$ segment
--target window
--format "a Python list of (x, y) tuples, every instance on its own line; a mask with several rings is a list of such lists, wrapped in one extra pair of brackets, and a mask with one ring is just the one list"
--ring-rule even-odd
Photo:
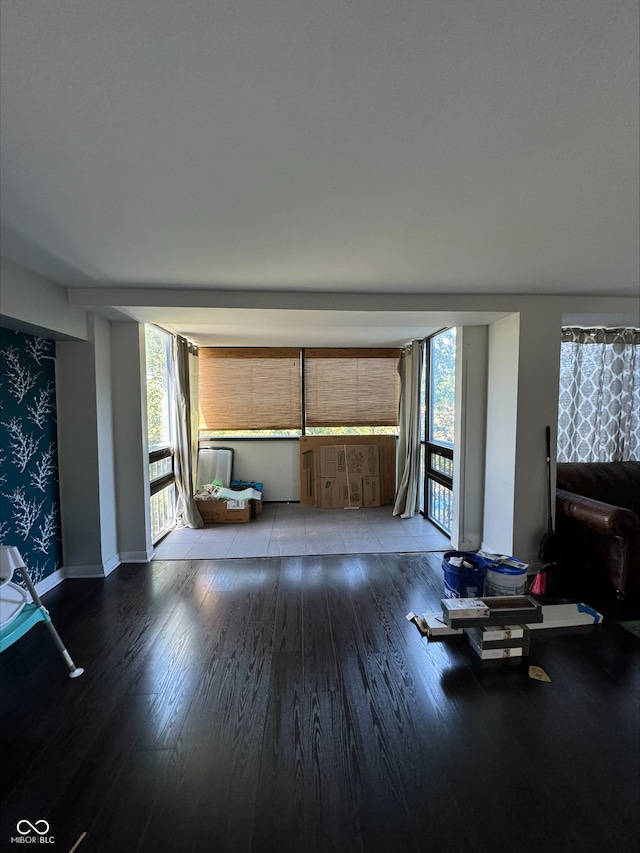
[(397, 434), (400, 383), (397, 368), (400, 349), (371, 349), (211, 348), (199, 348), (200, 435), (257, 437), (262, 436), (298, 436), (302, 434)]
[(199, 427), (201, 433), (220, 435), (231, 433), (273, 435), (300, 434), (302, 422), (301, 395), (300, 350), (291, 348), (206, 348), (199, 348), (199, 378), (200, 412)]
[(170, 389), (171, 373), (170, 336), (153, 326), (146, 325), (145, 332), (147, 394), (147, 416), (149, 463), (151, 531), (152, 541), (156, 542), (173, 526), (175, 509), (175, 482), (173, 464), (173, 451), (171, 431), (171, 398)]
[(455, 404), (455, 364), (456, 334), (455, 329), (449, 329), (431, 338), (427, 350), (427, 368), (425, 372), (425, 381), (429, 386), (425, 389), (425, 416), (424, 421), (421, 466), (424, 478), (423, 509), (428, 518), (446, 533), (451, 533), (453, 501), (453, 475)]
[(395, 348), (373, 349), (345, 349), (327, 348), (323, 349), (306, 349), (304, 355), (304, 376), (305, 422), (307, 428), (322, 427), (380, 427), (384, 428), (397, 427), (398, 421), (400, 382), (397, 366), (401, 351)]

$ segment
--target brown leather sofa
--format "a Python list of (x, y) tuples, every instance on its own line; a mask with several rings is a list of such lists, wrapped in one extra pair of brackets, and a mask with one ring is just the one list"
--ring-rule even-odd
[(618, 596), (623, 597), (629, 589), (640, 588), (640, 462), (557, 463), (556, 519), (557, 547), (566, 562), (579, 568), (581, 576), (586, 571), (589, 580), (595, 583), (605, 580), (612, 584)]

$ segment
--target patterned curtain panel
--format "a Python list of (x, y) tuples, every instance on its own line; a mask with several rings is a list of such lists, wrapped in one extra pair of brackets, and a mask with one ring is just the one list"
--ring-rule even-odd
[(626, 461), (640, 459), (640, 331), (635, 329), (592, 329), (566, 328), (562, 330), (558, 436), (558, 462)]
[[(62, 567), (58, 473), (55, 378), (55, 342), (46, 339), (0, 328), (0, 543), (18, 547), (34, 582), (38, 582)], [(22, 584), (22, 579), (16, 574), (14, 581)]]

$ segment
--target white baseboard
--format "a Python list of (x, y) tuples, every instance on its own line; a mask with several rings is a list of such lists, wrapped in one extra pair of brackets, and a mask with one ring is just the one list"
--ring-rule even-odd
[(148, 563), (154, 558), (154, 551), (153, 547), (149, 547), (146, 551), (126, 551), (120, 552), (120, 557), (121, 563)]
[(116, 554), (109, 560), (103, 564), (85, 565), (78, 566), (76, 565), (64, 567), (64, 576), (67, 578), (103, 578), (107, 576), (119, 566), (121, 562), (119, 554)]
[(71, 578), (85, 578), (106, 577), (123, 563), (128, 563), (147, 564), (153, 559), (154, 553), (153, 546), (145, 551), (127, 551), (116, 554), (109, 560), (103, 564), (72, 566), (64, 566), (64, 577)]
[(61, 583), (66, 578), (62, 569), (59, 569), (54, 572), (35, 584), (36, 592), (41, 596)]
[(104, 575), (107, 576), (113, 571), (121, 564), (121, 560), (120, 555), (116, 553), (111, 559), (104, 564)]
[(101, 578), (105, 577), (105, 572), (102, 564), (94, 564), (96, 565), (65, 566), (64, 569), (65, 578)]

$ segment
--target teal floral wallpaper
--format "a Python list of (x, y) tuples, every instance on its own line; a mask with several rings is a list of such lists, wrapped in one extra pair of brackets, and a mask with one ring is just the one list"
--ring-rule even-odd
[[(0, 543), (18, 547), (34, 582), (39, 582), (62, 567), (58, 471), (55, 379), (55, 342), (38, 337), (0, 328)], [(16, 576), (13, 581), (20, 582), (20, 578)]]

